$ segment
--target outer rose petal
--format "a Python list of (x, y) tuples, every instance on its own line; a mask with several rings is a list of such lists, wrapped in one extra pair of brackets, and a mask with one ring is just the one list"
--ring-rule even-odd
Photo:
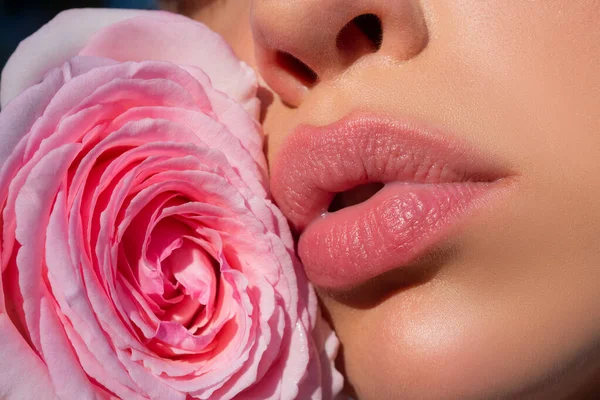
[[(194, 66), (208, 75), (214, 88), (225, 93), (234, 100), (241, 103), (248, 110), (249, 106), (255, 106), (257, 83), (254, 71), (238, 59), (231, 48), (222, 37), (202, 24), (179, 15), (164, 12), (128, 19), (110, 26), (95, 35), (80, 53), (80, 55), (110, 58), (119, 61), (140, 61), (145, 60), (166, 61), (185, 66)], [(114, 46), (117, 41), (120, 46)]]
[(0, 314), (0, 356), (3, 366), (0, 375), (0, 398), (5, 399), (26, 399), (30, 398), (43, 400), (48, 399), (55, 399), (54, 389), (49, 376), (47, 368), (44, 364), (25, 341), (6, 314)]
[(79, 53), (94, 34), (103, 28), (117, 22), (150, 12), (138, 10), (84, 9), (75, 9), (62, 12), (36, 32), (21, 42), (17, 49), (9, 59), (2, 72), (0, 87), (0, 107), (4, 108), (8, 102), (25, 90), (41, 81), (44, 76), (49, 70), (60, 66), (66, 61)]
[(44, 297), (41, 301), (40, 324), (40, 328), (43, 333), (41, 337), (41, 344), (45, 362), (58, 396), (63, 400), (93, 399), (95, 397), (94, 388), (83, 371), (75, 354), (59, 319), (54, 310), (50, 300)]
[(38, 83), (49, 70), (59, 66), (76, 55), (103, 57), (121, 61), (140, 61), (145, 60), (166, 61), (181, 65), (193, 66), (202, 69), (210, 78), (214, 87), (241, 103), (250, 114), (257, 118), (258, 106), (256, 99), (257, 79), (252, 69), (236, 57), (231, 48), (220, 36), (202, 24), (182, 16), (165, 12), (135, 10), (75, 9), (62, 12), (35, 33), (23, 41), (10, 58), (2, 72), (0, 91), (0, 107), (4, 108), (7, 103), (26, 89)]
[(2, 129), (0, 136), (0, 170), (23, 136), (25, 136), (35, 122), (41, 115), (58, 90), (64, 82), (63, 77), (59, 70), (53, 70), (41, 83), (31, 88), (15, 101), (11, 111), (7, 111), (3, 110), (0, 114), (0, 129)]

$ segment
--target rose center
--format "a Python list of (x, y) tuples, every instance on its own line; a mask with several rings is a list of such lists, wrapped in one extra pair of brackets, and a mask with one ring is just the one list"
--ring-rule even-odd
[(161, 267), (164, 277), (165, 297), (180, 298), (178, 302), (167, 307), (163, 319), (180, 323), (189, 328), (214, 298), (217, 288), (217, 277), (215, 271), (215, 260), (203, 249), (190, 238), (183, 238), (178, 241), (182, 245), (173, 250), (171, 254), (161, 261)]
[(205, 248), (206, 244), (198, 237), (188, 225), (174, 219), (166, 219), (158, 223), (153, 230), (146, 251), (146, 258), (151, 265), (145, 276), (140, 278), (148, 280), (148, 275), (155, 284), (146, 286), (151, 289), (151, 293), (146, 293), (154, 300), (161, 310), (157, 315), (163, 321), (170, 321), (182, 324), (193, 332), (202, 326), (210, 316), (214, 307), (218, 284), (218, 264)]

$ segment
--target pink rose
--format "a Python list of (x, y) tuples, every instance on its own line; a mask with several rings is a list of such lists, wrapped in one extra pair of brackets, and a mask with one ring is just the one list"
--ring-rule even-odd
[(293, 242), (284, 218), (269, 199), (260, 129), (253, 117), (258, 110), (254, 72), (236, 58), (222, 39), (204, 26), (180, 16), (157, 12), (78, 10), (63, 13), (20, 45), (2, 73), (0, 128), (0, 266), (0, 357), (4, 369), (0, 375), (0, 398), (27, 399), (149, 398), (154, 399), (284, 399), (333, 398), (343, 382), (332, 364), (339, 342), (318, 313), (316, 298), (293, 254)]

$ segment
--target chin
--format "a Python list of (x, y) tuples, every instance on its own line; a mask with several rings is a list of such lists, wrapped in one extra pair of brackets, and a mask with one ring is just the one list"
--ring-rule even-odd
[[(443, 400), (532, 399), (538, 400), (600, 399), (600, 369), (598, 344), (591, 333), (580, 330), (576, 333), (554, 330), (546, 331), (556, 321), (545, 321), (533, 326), (515, 314), (494, 310), (492, 301), (488, 306), (478, 305), (457, 289), (434, 279), (421, 285), (389, 296), (376, 305), (366, 309), (357, 309), (357, 304), (344, 304), (345, 300), (334, 299), (328, 294), (320, 293), (325, 305), (335, 316), (333, 320), (343, 345), (341, 359), (349, 384), (348, 392), (360, 400), (411, 399)], [(565, 340), (565, 335), (573, 335), (569, 340)]]

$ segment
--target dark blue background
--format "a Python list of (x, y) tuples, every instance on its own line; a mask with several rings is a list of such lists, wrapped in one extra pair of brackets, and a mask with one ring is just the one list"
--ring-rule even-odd
[(51, 19), (62, 10), (70, 8), (95, 7), (130, 8), (135, 8), (148, 9), (155, 8), (156, 0), (0, 0), (0, 69), (4, 66), (5, 62), (21, 40), (28, 36)]

